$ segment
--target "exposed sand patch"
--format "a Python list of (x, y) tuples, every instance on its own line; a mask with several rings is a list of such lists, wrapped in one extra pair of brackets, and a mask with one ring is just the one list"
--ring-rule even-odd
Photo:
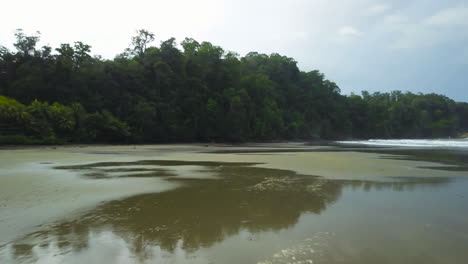
[[(178, 187), (177, 183), (156, 177), (135, 177), (131, 178), (121, 177), (126, 172), (112, 172), (119, 177), (101, 178), (84, 177), (78, 171), (53, 169), (57, 166), (74, 165), (102, 162), (129, 162), (143, 160), (163, 160), (262, 163), (254, 166), (294, 171), (300, 174), (322, 176), (327, 178), (377, 180), (387, 176), (431, 177), (450, 176), (468, 176), (466, 171), (441, 171), (418, 167), (441, 166), (436, 163), (402, 160), (381, 159), (381, 154), (353, 152), (294, 152), (298, 150), (312, 150), (318, 147), (308, 147), (298, 144), (257, 144), (252, 147), (244, 146), (229, 147), (217, 145), (197, 145), (91, 146), (38, 147), (22, 149), (0, 149), (0, 244), (24, 233), (29, 232), (37, 226), (94, 208), (99, 203), (139, 194), (165, 191)], [(209, 172), (204, 172), (201, 166), (173, 166), (169, 172), (180, 178), (214, 178)], [(205, 153), (226, 150), (246, 151), (259, 150), (266, 151), (266, 153), (250, 153), (246, 155), (231, 153)], [(279, 148), (281, 152), (268, 153)]]

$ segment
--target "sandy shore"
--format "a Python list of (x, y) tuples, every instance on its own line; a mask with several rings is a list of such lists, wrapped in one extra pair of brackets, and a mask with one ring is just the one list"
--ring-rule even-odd
[[(72, 165), (100, 162), (126, 162), (144, 160), (166, 160), (259, 163), (255, 166), (277, 169), (291, 170), (301, 174), (313, 175), (336, 179), (353, 179), (380, 180), (387, 176), (431, 177), (468, 175), (464, 172), (439, 171), (419, 168), (426, 166), (441, 165), (427, 162), (383, 159), (381, 154), (369, 153), (332, 151), (320, 152), (297, 152), (306, 150), (313, 151), (320, 147), (310, 147), (297, 143), (278, 143), (276, 144), (264, 144), (231, 146), (215, 145), (160, 145), (116, 146), (79, 146), (16, 148), (0, 150), (0, 244), (20, 235), (33, 231), (38, 226), (81, 213), (95, 207), (98, 203), (144, 193), (164, 191), (177, 188), (178, 184), (161, 178), (127, 178), (95, 179), (84, 177), (77, 171), (53, 169), (57, 166)], [(204, 177), (190, 167), (183, 169), (178, 169), (173, 172), (186, 177)], [(236, 153), (215, 153), (235, 150)], [(253, 151), (262, 151), (259, 153), (250, 153)]]

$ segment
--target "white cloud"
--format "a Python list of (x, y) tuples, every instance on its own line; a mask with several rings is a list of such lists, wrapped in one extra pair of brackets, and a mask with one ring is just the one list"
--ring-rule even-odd
[(424, 22), (429, 25), (450, 26), (468, 26), (468, 8), (448, 8), (438, 12), (425, 20)]
[[(215, 0), (201, 0), (197, 1), (183, 0), (162, 1), (158, 0), (135, 0), (130, 4), (124, 0), (83, 0), (74, 4), (66, 5), (62, 0), (23, 0), (21, 1), (5, 1), (2, 5), (2, 10), (14, 10), (10, 12), (4, 12), (0, 17), (0, 34), (5, 37), (7, 41), (13, 40), (12, 34), (16, 28), (22, 28), (27, 32), (41, 31), (43, 40), (55, 47), (62, 43), (70, 43), (74, 41), (82, 41), (93, 46), (93, 53), (103, 55), (109, 58), (122, 51), (129, 45), (130, 37), (134, 35), (136, 30), (142, 28), (148, 29), (156, 34), (157, 42), (174, 36), (180, 40), (185, 37), (191, 37), (198, 38), (207, 32), (222, 28), (226, 10), (223, 2)], [(17, 10), (21, 10), (21, 18), (19, 19)]]
[(351, 26), (343, 26), (338, 30), (338, 34), (342, 36), (351, 37), (358, 37), (362, 35), (362, 32)]
[(291, 35), (294, 39), (300, 39), (298, 40), (307, 39), (309, 34), (306, 32), (302, 31), (298, 31), (296, 32), (292, 32)]
[(391, 6), (388, 4), (383, 3), (381, 4), (376, 4), (369, 7), (363, 11), (363, 15), (368, 16), (377, 16), (387, 12), (387, 11), (391, 10)]
[(384, 17), (383, 22), (384, 24), (389, 25), (393, 25), (404, 24), (409, 22), (409, 19), (405, 16), (396, 14), (392, 14)]
[(409, 16), (407, 12), (401, 11), (392, 13), (386, 16), (375, 26), (373, 31), (369, 31), (382, 39), (386, 39), (391, 49), (402, 49), (407, 50), (424, 48), (424, 49), (436, 47), (436, 46), (451, 45), (455, 43), (464, 43), (468, 42), (468, 8), (444, 8), (431, 13), (427, 13), (423, 16)]

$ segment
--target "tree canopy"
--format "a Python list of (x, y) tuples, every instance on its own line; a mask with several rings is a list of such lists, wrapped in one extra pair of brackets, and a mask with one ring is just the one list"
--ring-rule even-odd
[(173, 38), (161, 42), (159, 46), (151, 45), (157, 36), (146, 30), (139, 30), (131, 40), (131, 46), (111, 60), (91, 55), (91, 47), (81, 42), (62, 44), (56, 50), (49, 46), (37, 47), (41, 33), (30, 36), (18, 29), (13, 51), (0, 46), (0, 127), (0, 143), (38, 142), (43, 143), (69, 142), (154, 143), (161, 142), (228, 141), (234, 142), (302, 139), (373, 138), (449, 137), (468, 130), (468, 104), (454, 101), (442, 95), (395, 91), (390, 93), (369, 93), (364, 91), (361, 95), (342, 95), (337, 84), (327, 79), (318, 71), (303, 72), (299, 69), (295, 60), (275, 53), (270, 55), (251, 52), (243, 57), (208, 42), (201, 42), (188, 38), (179, 43)]

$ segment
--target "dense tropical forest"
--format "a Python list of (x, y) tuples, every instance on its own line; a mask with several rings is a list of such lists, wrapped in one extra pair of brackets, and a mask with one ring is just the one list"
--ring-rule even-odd
[(442, 95), (395, 91), (390, 93), (369, 93), (365, 91), (360, 95), (341, 95), (339, 87), (318, 71), (303, 72), (299, 70), (295, 60), (278, 54), (269, 55), (252, 52), (243, 57), (207, 42), (201, 42), (188, 38), (179, 43), (173, 38), (161, 42), (159, 46), (152, 46), (156, 36), (145, 30), (139, 30), (131, 40), (131, 46), (112, 60), (90, 55), (91, 47), (81, 42), (62, 44), (54, 50), (51, 46), (37, 47), (40, 34), (28, 35), (17, 29), (14, 51), (0, 45), (0, 144), (117, 143), (203, 142), (218, 141), (232, 142), (253, 141), (364, 138), (421, 138), (454, 136), (468, 130), (468, 103), (454, 101)]

